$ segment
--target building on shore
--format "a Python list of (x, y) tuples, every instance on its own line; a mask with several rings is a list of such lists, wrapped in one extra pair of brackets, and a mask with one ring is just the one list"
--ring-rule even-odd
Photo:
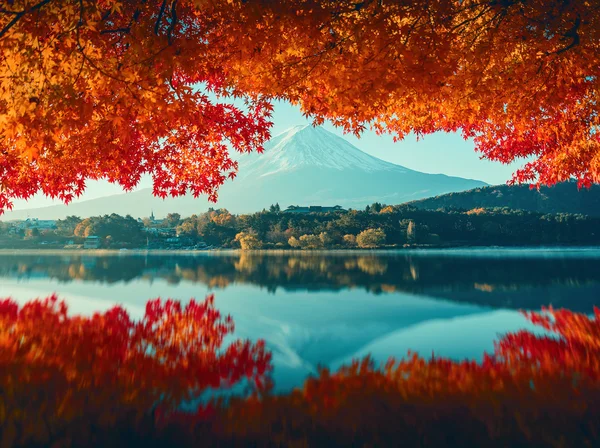
[(20, 221), (14, 221), (14, 225), (18, 230), (33, 229), (45, 230), (46, 229), (56, 229), (56, 220), (40, 220), (36, 218), (27, 218), (26, 220)]
[(161, 226), (164, 221), (164, 219), (156, 219), (154, 215), (152, 210), (149, 219), (152, 226)]
[(338, 212), (342, 212), (347, 211), (338, 205), (333, 206), (290, 206), (282, 212), (287, 213), (306, 214), (309, 213), (319, 213)]
[(96, 249), (100, 248), (101, 242), (100, 237), (91, 235), (86, 238), (84, 242), (84, 249)]

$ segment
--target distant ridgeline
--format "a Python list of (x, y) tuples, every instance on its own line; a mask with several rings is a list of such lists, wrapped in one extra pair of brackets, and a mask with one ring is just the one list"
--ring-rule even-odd
[(578, 190), (576, 181), (561, 183), (551, 187), (542, 187), (538, 190), (532, 189), (527, 185), (518, 185), (514, 186), (502, 185), (477, 188), (463, 192), (451, 193), (420, 200), (409, 202), (410, 205), (420, 209), (429, 210), (449, 209), (464, 210), (471, 210), (477, 208), (500, 208), (507, 207), (514, 210), (523, 210), (541, 213), (566, 213), (581, 214), (591, 216), (600, 216), (600, 185), (594, 185), (589, 189)]

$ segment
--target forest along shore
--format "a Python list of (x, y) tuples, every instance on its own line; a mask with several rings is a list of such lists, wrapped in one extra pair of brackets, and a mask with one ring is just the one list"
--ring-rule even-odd
[(224, 209), (214, 210), (184, 218), (174, 212), (161, 219), (149, 218), (139, 219), (115, 214), (85, 218), (70, 216), (61, 220), (36, 220), (0, 222), (0, 249), (23, 250), (27, 249), (110, 250), (193, 250), (204, 251), (212, 249), (271, 250), (338, 250), (463, 247), (482, 246), (600, 246), (600, 217), (570, 213), (544, 213), (504, 208), (477, 208), (469, 210), (423, 210), (410, 205), (390, 206), (375, 203), (364, 210), (346, 210), (340, 209), (324, 212), (310, 212), (282, 211), (276, 206), (253, 214), (235, 215)]

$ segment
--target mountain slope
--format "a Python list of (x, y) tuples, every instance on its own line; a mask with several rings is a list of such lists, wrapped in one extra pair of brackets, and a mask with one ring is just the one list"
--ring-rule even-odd
[(61, 218), (68, 215), (88, 216), (111, 213), (129, 214), (135, 217), (149, 216), (151, 209), (158, 216), (163, 216), (170, 212), (177, 212), (184, 216), (205, 211), (209, 207), (226, 208), (235, 213), (245, 213), (257, 211), (277, 202), (284, 207), (291, 205), (340, 205), (344, 207), (361, 208), (375, 201), (394, 204), (455, 191), (461, 191), (487, 184), (480, 181), (414, 171), (373, 157), (363, 152), (345, 140), (319, 127), (295, 126), (270, 140), (265, 146), (265, 153), (240, 156), (239, 173), (235, 180), (226, 182), (220, 190), (218, 204), (211, 204), (204, 198), (195, 199), (190, 196), (164, 200), (152, 196), (151, 189), (75, 203), (67, 207), (62, 205), (7, 213), (2, 219), (21, 219), (28, 216), (50, 219)]
[(295, 126), (270, 140), (265, 146), (265, 152), (263, 156), (244, 159), (241, 164), (241, 171), (245, 177), (266, 176), (293, 171), (306, 167), (324, 169), (330, 169), (339, 171), (359, 168), (364, 172), (393, 171), (403, 173), (409, 171), (405, 168), (376, 158), (363, 152), (345, 140), (319, 127), (315, 128), (308, 126)]
[(551, 187), (542, 187), (538, 190), (530, 188), (526, 185), (518, 185), (512, 186), (504, 185), (484, 187), (462, 192), (451, 193), (412, 202), (409, 204), (420, 209), (434, 210), (442, 208), (452, 208), (469, 210), (475, 208), (482, 207), (486, 208), (501, 207), (544, 213), (576, 213), (594, 216), (600, 216), (600, 185), (594, 185), (589, 189), (578, 189), (576, 182), (565, 182)]

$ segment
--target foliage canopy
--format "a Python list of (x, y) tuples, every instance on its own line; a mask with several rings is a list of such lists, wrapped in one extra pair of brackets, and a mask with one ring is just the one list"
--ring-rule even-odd
[[(419, 136), (437, 131), (457, 131), (475, 140), (476, 149), (489, 159), (506, 162), (529, 157), (523, 169), (516, 171), (514, 180), (550, 184), (576, 176), (581, 186), (600, 181), (600, 141), (598, 135), (600, 8), (594, 1), (526, 0), (407, 1), (343, 0), (260, 0), (12, 0), (3, 3), (0, 15), (0, 210), (10, 206), (10, 198), (26, 198), (39, 191), (67, 202), (84, 190), (86, 179), (104, 178), (131, 189), (145, 172), (152, 175), (156, 195), (208, 194), (212, 200), (227, 176), (235, 176), (236, 164), (229, 151), (260, 151), (269, 134), (271, 99), (286, 99), (297, 105), (318, 124), (326, 119), (357, 135), (368, 126), (401, 138), (411, 131)], [(227, 95), (243, 97), (246, 107), (236, 107), (226, 102)]]

